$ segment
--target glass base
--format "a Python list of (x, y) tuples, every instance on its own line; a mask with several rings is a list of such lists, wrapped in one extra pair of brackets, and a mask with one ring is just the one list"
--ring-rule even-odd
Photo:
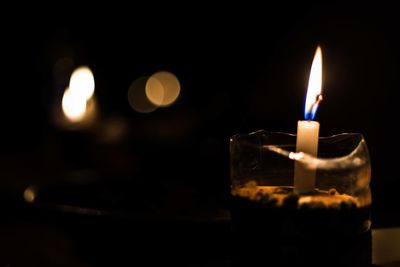
[(307, 205), (300, 206), (294, 205), (298, 199), (290, 197), (285, 201), (279, 202), (270, 197), (268, 201), (264, 199), (253, 199), (236, 195), (232, 196), (231, 215), (231, 220), (234, 244), (233, 249), (233, 256), (234, 266), (371, 266), (371, 249), (370, 206), (357, 207), (356, 205)]

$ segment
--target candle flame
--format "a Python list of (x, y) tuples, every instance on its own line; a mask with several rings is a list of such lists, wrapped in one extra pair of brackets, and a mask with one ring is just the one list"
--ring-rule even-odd
[(305, 107), (305, 111), (304, 115), (306, 120), (314, 120), (319, 105), (322, 100), (322, 96), (321, 92), (322, 88), (322, 51), (319, 45), (316, 50), (311, 68), (308, 86)]

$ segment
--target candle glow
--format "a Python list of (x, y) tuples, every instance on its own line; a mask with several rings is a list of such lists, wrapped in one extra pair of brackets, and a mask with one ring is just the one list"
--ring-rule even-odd
[(320, 47), (318, 46), (314, 56), (313, 62), (311, 68), (310, 74), (305, 105), (304, 116), (305, 120), (314, 120), (320, 101), (322, 101), (322, 97), (321, 93), (322, 87), (322, 52)]

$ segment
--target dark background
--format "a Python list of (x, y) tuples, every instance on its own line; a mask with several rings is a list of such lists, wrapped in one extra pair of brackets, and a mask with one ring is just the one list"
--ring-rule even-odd
[[(43, 266), (96, 265), (101, 265), (101, 255), (109, 254), (107, 261), (130, 254), (119, 247), (114, 251), (95, 238), (101, 231), (105, 244), (122, 242), (120, 236), (134, 236), (132, 219), (157, 237), (157, 232), (149, 229), (180, 229), (180, 237), (197, 233), (197, 238), (204, 241), (212, 232), (214, 247), (222, 242), (224, 230), (214, 230), (225, 223), (229, 188), (229, 138), (234, 134), (262, 129), (295, 133), (297, 120), (302, 119), (305, 93), (312, 59), (316, 46), (321, 45), (323, 53), (324, 99), (317, 115), (323, 136), (346, 132), (360, 132), (366, 137), (372, 163), (373, 217), (374, 227), (399, 226), (397, 189), (400, 185), (397, 175), (397, 93), (399, 82), (397, 73), (400, 69), (399, 32), (400, 21), (393, 6), (381, 5), (290, 3), (260, 6), (225, 5), (219, 6), (196, 3), (191, 7), (151, 3), (147, 5), (87, 7), (71, 4), (50, 7), (50, 11), (19, 13), (2, 22), (0, 105), (1, 128), (0, 141), (0, 191), (4, 214), (1, 230), (6, 236), (0, 247), (9, 256), (0, 256), (0, 263), (25, 266), (24, 261)], [(101, 113), (99, 127), (90, 131), (69, 131), (57, 128), (52, 119), (53, 106), (66, 85), (54, 79), (54, 66), (60, 58), (68, 58), (73, 66), (87, 65), (93, 70), (96, 83), (96, 95)], [(159, 70), (166, 70), (175, 74), (181, 82), (181, 94), (175, 104), (148, 114), (137, 113), (128, 105), (127, 92), (130, 85), (137, 78), (150, 75)], [(110, 223), (108, 216), (77, 215), (56, 210), (60, 203), (129, 213)], [(28, 205), (21, 199), (25, 188), (34, 183), (54, 206)], [(107, 129), (119, 126), (122, 134), (115, 140), (104, 141)], [(212, 247), (200, 256), (188, 254), (189, 263), (197, 264), (200, 258), (211, 259)], [(52, 188), (69, 185), (71, 190), (51, 194)], [(96, 240), (98, 247), (84, 250), (87, 240)], [(121, 232), (103, 231), (103, 223), (108, 230), (117, 224)], [(88, 234), (84, 227), (102, 230)], [(82, 237), (83, 232), (92, 237)]]

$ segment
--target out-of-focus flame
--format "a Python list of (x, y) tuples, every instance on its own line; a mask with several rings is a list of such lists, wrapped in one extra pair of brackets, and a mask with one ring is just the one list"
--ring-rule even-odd
[(320, 102), (322, 101), (322, 96), (321, 92), (322, 88), (322, 52), (320, 47), (318, 46), (316, 51), (314, 57), (310, 73), (305, 106), (305, 111), (304, 115), (305, 119), (312, 120), (314, 119)]
[(74, 124), (74, 128), (81, 128), (89, 126), (94, 120), (96, 116), (97, 111), (97, 107), (96, 100), (94, 96), (95, 83), (93, 74), (88, 67), (83, 66), (76, 69), (72, 74), (70, 80), (69, 87), (65, 91), (62, 100), (62, 110), (69, 124)]
[(72, 74), (70, 80), (69, 86), (70, 90), (81, 95), (87, 100), (88, 100), (92, 97), (94, 93), (95, 85), (94, 77), (92, 72), (88, 67), (84, 66), (77, 68)]
[(80, 92), (75, 90), (76, 91), (74, 91), (69, 88), (67, 88), (64, 93), (62, 100), (62, 109), (64, 114), (69, 121), (74, 122), (78, 122), (82, 120), (84, 118), (86, 110), (87, 105), (87, 101), (85, 95), (80, 94)]

